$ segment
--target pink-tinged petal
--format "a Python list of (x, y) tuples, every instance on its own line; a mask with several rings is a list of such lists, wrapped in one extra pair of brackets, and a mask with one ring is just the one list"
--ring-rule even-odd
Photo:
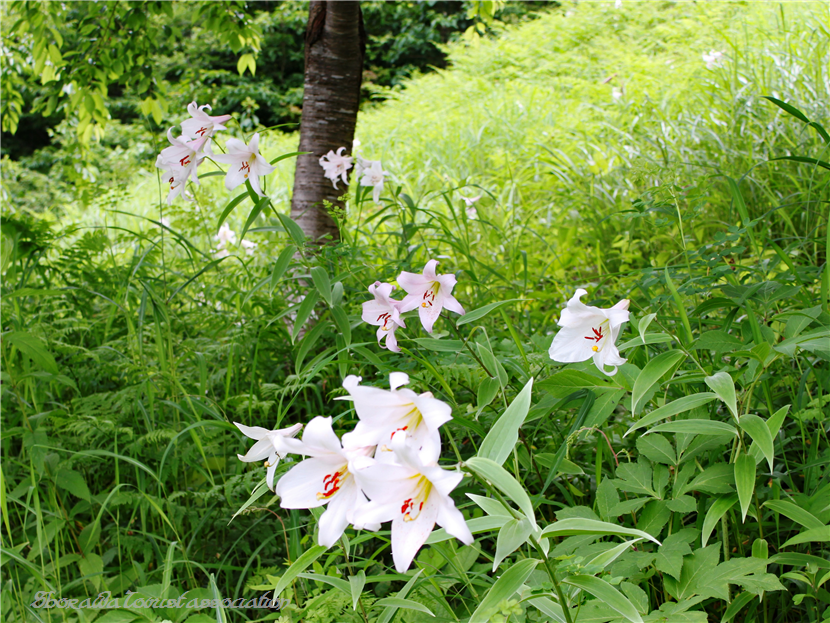
[(436, 273), (436, 268), (439, 262), (435, 259), (428, 261), (424, 268), (423, 272), (423, 276), (427, 281), (431, 282), (438, 281), (438, 277)]
[(386, 332), (386, 338), (385, 342), (386, 348), (392, 352), (401, 352), (401, 350), (398, 346), (395, 331), (398, 326), (393, 324), (391, 329)]
[(432, 333), (434, 324), (440, 316), (441, 308), (437, 303), (437, 299), (431, 306), (424, 303), (418, 308), (419, 313), (419, 317), (424, 328), (428, 333)]
[(385, 323), (384, 315), (388, 315), (390, 319), (392, 313), (388, 306), (376, 300), (373, 300), (362, 303), (362, 320), (367, 323), (374, 326), (381, 326)]
[(591, 325), (582, 325), (578, 327), (563, 327), (555, 336), (549, 350), (549, 355), (552, 360), (562, 363), (569, 363), (585, 361), (593, 357), (595, 353), (592, 348), (596, 343), (592, 340), (585, 339), (586, 335), (590, 335), (591, 331)]
[(440, 526), (448, 533), (460, 540), (464, 544), (468, 545), (472, 543), (474, 539), (472, 534), (464, 519), (463, 515), (450, 498), (445, 498), (440, 506), (436, 522)]
[(433, 281), (426, 278), (422, 275), (403, 271), (397, 278), (397, 282), (405, 291), (411, 295), (418, 295), (419, 298), (428, 289), (432, 286)]
[(285, 474), (277, 484), (276, 492), (281, 498), (280, 504), (282, 508), (297, 509), (307, 509), (321, 506), (337, 493), (338, 485), (342, 487), (347, 466), (345, 462), (339, 466), (334, 465), (312, 458), (300, 462)]
[(237, 165), (244, 161), (244, 155), (232, 154), (216, 154), (211, 151), (211, 158), (215, 161), (221, 163), (228, 164)]
[(245, 182), (247, 178), (245, 170), (234, 162), (226, 174), (225, 183), (227, 189), (232, 190)]
[(428, 429), (436, 431), (445, 423), (452, 419), (452, 410), (449, 405), (435, 398), (429, 392), (418, 396), (413, 400), (414, 404), (418, 408)]
[(314, 457), (320, 458), (320, 455), (333, 455), (345, 459), (340, 441), (332, 427), (332, 417), (327, 417), (317, 416), (310, 421), (306, 426), (302, 439), (302, 443), (304, 447), (304, 454)]
[(466, 313), (464, 309), (457, 300), (453, 296), (449, 295), (443, 295), (441, 302), (443, 307), (452, 312), (462, 315)]
[(347, 516), (352, 508), (356, 506), (358, 499), (358, 495), (362, 496), (355, 483), (353, 478), (349, 478), (344, 484), (339, 492), (331, 498), (326, 510), (320, 518), (318, 525), (318, 544), (327, 547), (333, 546), (342, 535), (349, 522)]
[[(396, 570), (400, 573), (406, 572), (415, 556), (433, 530), (438, 514), (438, 505), (431, 494), (417, 512), (417, 516), (407, 521), (402, 513), (392, 521), (392, 543), (393, 559)], [(414, 513), (410, 512), (409, 517), (412, 517)]]
[(233, 138), (229, 138), (226, 142), (226, 147), (229, 154), (234, 155), (240, 156), (244, 154), (244, 158), (247, 159), (251, 151), (246, 144), (242, 141), (238, 139)]
[(252, 439), (256, 440), (260, 440), (270, 431), (262, 427), (257, 426), (253, 426), (249, 427), (236, 422), (232, 423), (246, 436)]
[(397, 306), (400, 313), (405, 313), (420, 307), (421, 301), (422, 303), (423, 292), (419, 293), (407, 294)]
[(244, 462), (257, 462), (265, 460), (268, 456), (274, 452), (273, 445), (270, 438), (266, 437), (256, 442), (248, 451), (245, 455), (237, 455), (239, 459)]

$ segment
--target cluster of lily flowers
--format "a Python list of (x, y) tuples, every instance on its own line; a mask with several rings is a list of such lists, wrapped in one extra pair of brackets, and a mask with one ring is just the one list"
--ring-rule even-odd
[(212, 108), (208, 105), (198, 106), (195, 101), (186, 107), (191, 118), (181, 123), (182, 135), (178, 138), (173, 137), (173, 128), (168, 129), (167, 135), (170, 145), (159, 154), (156, 161), (156, 167), (162, 170), (170, 189), (167, 200), (169, 205), (179, 194), (186, 197), (185, 188), (188, 178), (198, 185), (197, 169), (206, 157), (214, 161), (231, 165), (225, 177), (226, 189), (231, 190), (248, 181), (259, 196), (264, 196), (259, 178), (269, 174), (275, 170), (259, 152), (259, 134), (255, 133), (247, 144), (238, 139), (231, 138), (226, 141), (227, 154), (214, 154), (211, 148), (211, 140), (216, 132), (227, 129), (224, 124), (231, 119), (231, 115), (211, 116), (204, 111)]
[[(359, 384), (362, 378), (349, 374), (342, 383), (348, 395), (336, 399), (352, 401), (359, 423), (339, 439), (333, 429), (331, 417), (316, 416), (305, 428), (301, 439), (295, 439), (303, 424), (272, 430), (235, 423), (241, 432), (256, 442), (240, 460), (247, 462), (265, 461), (267, 486), (279, 496), (282, 509), (308, 509), (327, 506), (318, 523), (318, 545), (332, 547), (350, 524), (357, 530), (378, 531), (383, 523), (391, 521), (392, 558), (397, 572), (404, 573), (437, 524), (466, 545), (474, 541), (470, 530), (450, 495), (464, 477), (460, 469), (447, 469), (437, 465), (441, 454), (440, 426), (452, 419), (451, 407), (428, 392), (420, 394), (406, 388), (410, 377), (401, 371), (389, 374), (389, 390)], [(615, 345), (623, 323), (629, 320), (629, 300), (623, 300), (607, 310), (583, 304), (580, 299), (588, 292), (579, 288), (562, 312), (559, 322), (561, 329), (554, 338), (549, 353), (553, 361), (579, 362), (591, 359), (602, 372), (611, 376), (624, 361)], [(385, 336), (387, 349), (397, 350), (393, 332), (404, 324), (400, 314), (418, 307), (422, 324), (429, 333), (443, 306), (462, 315), (464, 310), (451, 293), (456, 283), (455, 275), (436, 275), (437, 260), (429, 260), (422, 275), (402, 271), (396, 280), (409, 294), (400, 302), (389, 297), (396, 286), (377, 282), (368, 288), (374, 299), (363, 304), (363, 320), (378, 327), (378, 342)], [(308, 457), (293, 466), (274, 486), (275, 473), (281, 459), (290, 454)]]
[(356, 157), (356, 163), (354, 164), (355, 174), (359, 179), (360, 186), (373, 188), (373, 199), (375, 203), (380, 203), (380, 195), (383, 189), (384, 179), (390, 174), (383, 170), (381, 161), (374, 161), (348, 155), (344, 155), (346, 147), (339, 147), (337, 151), (331, 150), (319, 159), (319, 163), (324, 171), (324, 177), (332, 181), (333, 187), (337, 189), (338, 180), (348, 185), (348, 171), (352, 168)]

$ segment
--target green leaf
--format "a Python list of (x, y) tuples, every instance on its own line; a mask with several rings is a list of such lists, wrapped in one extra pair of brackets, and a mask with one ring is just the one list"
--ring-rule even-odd
[(720, 558), (719, 545), (714, 545), (696, 550), (692, 555), (684, 558), (683, 567), (678, 581), (671, 577), (664, 577), (664, 584), (669, 593), (679, 601), (683, 600), (697, 594), (705, 587), (706, 577), (716, 569)]
[(515, 302), (524, 301), (527, 299), (509, 299), (489, 304), (465, 314), (458, 319), (456, 326), (459, 327), (484, 317), (491, 312), (510, 303)]
[(332, 307), (332, 315), (337, 327), (344, 339), (347, 346), (351, 344), (351, 329), (348, 317), (344, 309), (339, 305)]
[(728, 493), (732, 491), (732, 486), (734, 483), (734, 468), (730, 465), (726, 463), (716, 463), (704, 469), (704, 471), (683, 487), (677, 494), (682, 495), (690, 491), (701, 491), (711, 493)]
[(756, 466), (754, 459), (747, 454), (741, 453), (735, 461), (734, 466), (735, 479), (737, 492), (740, 503), (742, 515), (742, 521), (745, 521), (746, 515), (751, 501), (755, 486)]
[(276, 288), (278, 283), (287, 269), (296, 251), (296, 247), (293, 245), (288, 245), (280, 254), (274, 266), (270, 280), (270, 290), (272, 294)]
[(244, 225), (239, 237), (242, 240), (250, 227), (255, 221), (271, 200), (267, 197), (262, 197), (256, 202), (249, 215)]
[(643, 428), (668, 417), (691, 410), (706, 404), (717, 398), (717, 394), (706, 392), (680, 398), (658, 408), (645, 415), (626, 432), (625, 436), (638, 429)]
[(768, 564), (776, 564), (800, 567), (812, 564), (819, 568), (826, 569), (830, 569), (830, 560), (818, 556), (807, 554), (784, 552), (775, 555), (768, 559)]
[(532, 528), (527, 518), (523, 517), (521, 519), (513, 518), (509, 519), (500, 530), (498, 534), (496, 549), (492, 570), (494, 574), (502, 560), (503, 560), (520, 546), (528, 542), (528, 536), (532, 533)]
[(692, 419), (690, 420), (681, 420), (660, 424), (643, 433), (645, 436), (651, 433), (662, 432), (681, 433), (703, 435), (739, 435), (735, 427), (725, 423), (711, 420), (704, 420)]
[(648, 391), (666, 374), (676, 365), (686, 358), (686, 354), (676, 349), (662, 354), (649, 361), (637, 377), (632, 392), (632, 404), (631, 413), (637, 413), (642, 404), (644, 398)]
[(739, 417), (737, 407), (737, 402), (734, 384), (732, 377), (726, 372), (721, 371), (711, 376), (705, 377), (704, 381), (726, 405), (730, 412), (737, 422)]
[(483, 478), (490, 482), (499, 489), (510, 499), (514, 502), (530, 521), (533, 528), (537, 528), (531, 501), (523, 486), (510, 475), (502, 466), (488, 458), (480, 457), (473, 457), (466, 462), (466, 466)]
[(318, 295), (316, 291), (309, 291), (305, 298), (299, 306), (297, 313), (297, 316), (292, 329), (292, 345), (296, 340), (296, 339), (312, 312), (314, 307), (318, 300)]
[[(394, 597), (398, 599), (405, 599), (408, 594), (411, 590), (422, 573), (422, 570), (418, 570), (407, 582), (404, 586)], [(378, 623), (389, 623), (399, 608), (399, 606), (392, 604), (386, 606), (381, 616), (378, 620)]]
[(666, 501), (668, 507), (671, 511), (683, 514), (694, 512), (697, 507), (697, 503), (693, 497), (686, 495), (681, 495), (673, 499)]
[(484, 597), (470, 618), (468, 623), (486, 623), (490, 620), (491, 610), (496, 607), (503, 601), (510, 598), (518, 591), (541, 561), (534, 559), (525, 559), (518, 562), (507, 570), (493, 585)]
[(83, 554), (87, 555), (92, 552), (94, 548), (99, 542), (101, 534), (101, 527), (99, 521), (91, 521), (81, 532), (78, 537), (80, 547)]
[(642, 623), (642, 618), (637, 610), (631, 602), (620, 592), (615, 588), (601, 579), (592, 576), (584, 575), (578, 575), (576, 576), (569, 576), (563, 579), (561, 583), (576, 587), (592, 595), (601, 601), (633, 623)]
[(30, 358), (38, 367), (52, 374), (58, 375), (59, 371), (57, 364), (53, 356), (43, 345), (40, 339), (26, 332), (20, 331), (13, 331), (2, 336), (3, 341), (16, 347), (24, 354)]
[(375, 605), (389, 607), (408, 609), (422, 612), (434, 617), (434, 613), (421, 603), (408, 599), (397, 597), (386, 597), (375, 602)]
[(357, 574), (349, 577), (349, 583), (353, 606), (353, 611), (357, 609), (358, 602), (361, 596), (366, 580), (365, 572), (361, 569)]
[(286, 571), (278, 580), (274, 588), (274, 596), (277, 597), (292, 583), (294, 579), (322, 555), (328, 548), (320, 545), (312, 547), (295, 560)]
[(765, 421), (757, 415), (751, 414), (746, 414), (740, 417), (739, 423), (740, 427), (747, 433), (758, 446), (768, 463), (770, 471), (772, 471), (774, 455), (774, 444), (772, 435)]
[(496, 396), (501, 387), (499, 379), (487, 377), (480, 382), (477, 391), (477, 406), (479, 410), (490, 404)]
[(463, 349), (464, 343), (460, 340), (450, 340), (430, 338), (415, 338), (413, 341), (423, 348), (436, 352), (441, 352), (458, 353)]
[(693, 553), (689, 545), (697, 537), (697, 531), (693, 529), (683, 529), (676, 533), (667, 536), (662, 545), (658, 548), (658, 552), (655, 561), (655, 567), (660, 571), (668, 574), (678, 580), (680, 576), (684, 557)]
[(621, 352), (630, 348), (643, 345), (662, 343), (670, 343), (673, 339), (670, 335), (663, 333), (649, 333), (644, 335), (633, 338), (618, 346), (618, 350)]
[(809, 123), (810, 120), (801, 111), (790, 104), (771, 96), (762, 96), (763, 98), (768, 100), (789, 114), (805, 123)]
[[(791, 405), (787, 405), (774, 413), (766, 422), (771, 437), (774, 439), (779, 432), (785, 418), (789, 411)], [(758, 444), (753, 441), (749, 451), (752, 456), (755, 457), (756, 463), (759, 463), (764, 457), (762, 452)]]
[(318, 266), (311, 269), (311, 274), (313, 282), (318, 291), (328, 306), (331, 307), (332, 303), (331, 292), (331, 284), (328, 273), (324, 268)]
[[(499, 529), (509, 520), (511, 516), (501, 515), (487, 516), (469, 519), (465, 522), (472, 534), (476, 534), (495, 531)], [(425, 542), (427, 544), (434, 544), (453, 539), (454, 537), (442, 529), (433, 530)]]
[(769, 500), (762, 505), (768, 507), (779, 514), (783, 515), (809, 529), (820, 529), (825, 527), (825, 524), (814, 515), (805, 509), (791, 502), (784, 500)]
[(231, 200), (227, 205), (221, 214), (219, 220), (217, 224), (217, 229), (221, 228), (221, 226), (224, 222), (228, 215), (232, 212), (234, 208), (246, 198), (248, 197), (248, 192), (243, 192)]
[(748, 592), (743, 592), (736, 596), (726, 610), (721, 620), (721, 623), (728, 623), (748, 604), (757, 596)]
[(67, 469), (62, 469), (57, 473), (56, 480), (57, 486), (68, 491), (77, 497), (88, 502), (91, 501), (91, 495), (88, 487), (82, 475), (76, 471)]
[(788, 546), (812, 542), (826, 542), (830, 541), (830, 526), (824, 526), (821, 528), (815, 528), (804, 531), (785, 542), (781, 547), (790, 547)]
[(538, 383), (539, 387), (557, 398), (564, 398), (577, 391), (583, 389), (594, 391), (618, 390), (622, 388), (606, 376), (600, 377), (586, 372), (569, 369), (565, 369)]
[(477, 456), (489, 459), (500, 465), (509, 457), (518, 439), (518, 432), (526, 417), (530, 406), (533, 381), (532, 377), (490, 430), (479, 448)]
[(706, 331), (692, 344), (691, 349), (700, 350), (709, 350), (714, 351), (719, 354), (741, 349), (745, 347), (744, 343), (735, 337), (723, 331)]
[(582, 535), (615, 536), (632, 536), (647, 539), (659, 545), (659, 541), (651, 535), (643, 531), (625, 527), (610, 523), (586, 518), (567, 518), (555, 522), (547, 526), (542, 532), (542, 537), (552, 537)]
[(669, 465), (676, 465), (677, 461), (674, 448), (666, 438), (658, 434), (653, 435), (642, 436), (637, 439), (636, 444), (638, 451), (647, 458), (653, 462)]
[(277, 216), (297, 247), (303, 247), (305, 240), (305, 234), (298, 224), (288, 216), (277, 211)]
[(78, 563), (80, 572), (82, 576), (89, 576), (88, 578), (98, 591), (103, 577), (103, 561), (100, 556), (89, 551)]
[(306, 573), (304, 572), (297, 574), (297, 577), (312, 580), (326, 584), (338, 589), (345, 594), (351, 596), (351, 592), (350, 583), (346, 581), (336, 577), (315, 573)]
[(738, 496), (733, 493), (731, 496), (716, 498), (714, 502), (707, 512), (703, 522), (701, 536), (701, 547), (705, 547), (717, 523), (721, 518), (738, 500)]

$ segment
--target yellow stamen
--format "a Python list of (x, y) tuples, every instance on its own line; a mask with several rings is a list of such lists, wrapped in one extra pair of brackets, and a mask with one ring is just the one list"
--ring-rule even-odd
[(599, 349), (598, 346), (594, 345), (593, 347), (592, 345), (592, 349), (594, 352), (598, 352)]

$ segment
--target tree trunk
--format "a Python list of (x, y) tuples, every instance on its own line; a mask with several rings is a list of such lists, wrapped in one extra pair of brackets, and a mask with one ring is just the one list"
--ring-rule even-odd
[(314, 242), (324, 242), (321, 237), (330, 236), (332, 242), (340, 239), (337, 224), (324, 207), (323, 200), (343, 209), (345, 203), (338, 198), (346, 194), (347, 188), (340, 182), (335, 190), (331, 181), (325, 178), (318, 159), (330, 150), (346, 147), (346, 153), (351, 153), (360, 98), (365, 38), (359, 2), (340, 0), (311, 0), (306, 34), (305, 61), (305, 73), (299, 151), (311, 153), (297, 157), (291, 209), (291, 216), (300, 226), (305, 234)]

